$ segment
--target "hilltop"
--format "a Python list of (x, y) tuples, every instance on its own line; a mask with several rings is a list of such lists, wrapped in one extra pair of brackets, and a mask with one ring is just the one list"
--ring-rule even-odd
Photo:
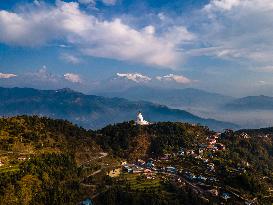
[(113, 151), (114, 154), (126, 159), (136, 160), (141, 157), (158, 156), (163, 155), (167, 151), (173, 151), (178, 152), (181, 146), (188, 148), (197, 147), (199, 143), (205, 142), (207, 137), (212, 133), (208, 128), (200, 126), (188, 124), (189, 123), (180, 123), (164, 122), (156, 123), (146, 126), (135, 125), (133, 120), (129, 122), (121, 123), (113, 125), (106, 126), (106, 127), (96, 132), (97, 136), (97, 141), (104, 149)]

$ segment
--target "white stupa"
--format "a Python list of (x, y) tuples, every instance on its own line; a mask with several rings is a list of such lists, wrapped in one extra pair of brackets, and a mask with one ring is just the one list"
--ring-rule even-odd
[(141, 125), (148, 125), (151, 124), (147, 121), (145, 121), (143, 117), (141, 112), (138, 112), (136, 122), (136, 124)]

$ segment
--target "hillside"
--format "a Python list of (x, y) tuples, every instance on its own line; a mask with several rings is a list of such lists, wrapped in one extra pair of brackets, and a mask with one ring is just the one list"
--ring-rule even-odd
[(110, 125), (96, 132), (98, 136), (97, 141), (104, 149), (113, 151), (114, 155), (120, 156), (122, 158), (127, 158), (133, 160), (137, 160), (138, 158), (145, 157), (163, 155), (167, 151), (173, 151), (177, 152), (181, 146), (187, 148), (191, 148), (198, 145), (198, 144), (206, 141), (206, 137), (213, 133), (206, 128), (201, 126), (195, 126), (190, 124), (165, 122), (157, 123), (147, 126), (136, 126), (133, 121), (126, 123), (122, 123), (114, 125)]
[(198, 123), (211, 127), (209, 128), (220, 130), (224, 128), (237, 128), (237, 126), (231, 123), (223, 122), (210, 119), (204, 119), (182, 110), (175, 109), (171, 109), (165, 106), (148, 102), (140, 101), (131, 101), (120, 98), (108, 98), (92, 95), (86, 95), (69, 89), (55, 90), (39, 90), (28, 88), (0, 88), (0, 115), (8, 116), (23, 115), (23, 114), (30, 115), (46, 116), (57, 119), (65, 119), (84, 127), (95, 129), (103, 127), (109, 124), (131, 120), (135, 118), (136, 114), (139, 110), (145, 113), (145, 118), (150, 121), (182, 121), (192, 123)]
[[(110, 125), (96, 131), (86, 130), (63, 120), (54, 120), (43, 117), (18, 116), (20, 117), (0, 118), (0, 204), (29, 205), (53, 205), (76, 204), (86, 197), (90, 197), (97, 205), (109, 204), (113, 205), (130, 204), (136, 205), (155, 204), (165, 205), (170, 204), (178, 205), (183, 204), (218, 204), (228, 202), (228, 204), (244, 204), (248, 202), (260, 204), (271, 204), (273, 200), (271, 190), (273, 189), (272, 172), (273, 147), (272, 128), (257, 130), (240, 130), (236, 132), (229, 130), (223, 133), (217, 133), (202, 126), (183, 123), (162, 122), (144, 126), (135, 125), (133, 121)], [(127, 164), (121, 165), (121, 161)]]
[(95, 142), (92, 133), (76, 126), (67, 121), (59, 120), (53, 120), (46, 118), (20, 116), (22, 117), (4, 118), (0, 118), (0, 204), (26, 205), (33, 204), (75, 204), (81, 196), (80, 182), (86, 171), (80, 165), (84, 164), (88, 161), (95, 163), (96, 158), (98, 158), (102, 150)]
[[(235, 132), (229, 130), (220, 134), (209, 130), (204, 127), (181, 123), (170, 123), (164, 122), (146, 126), (136, 126), (131, 122), (108, 126), (96, 132), (97, 137), (97, 141), (103, 148), (117, 156), (124, 158), (131, 163), (132, 174), (122, 174), (118, 180), (114, 182), (115, 186), (102, 195), (97, 200), (101, 203), (106, 200), (112, 204), (126, 204), (133, 200), (136, 204), (144, 204), (143, 199), (146, 203), (165, 204), (166, 200), (175, 204), (218, 204), (228, 202), (227, 204), (244, 204), (248, 203), (261, 204), (272, 204), (273, 198), (271, 191), (273, 187), (272, 174), (273, 147), (272, 128), (257, 130), (242, 130)], [(152, 156), (154, 164), (153, 171), (154, 182), (149, 182), (149, 174), (140, 175), (136, 174), (141, 170), (137, 159), (148, 159)], [(175, 167), (176, 171), (174, 176), (164, 175), (166, 167)], [(223, 196), (228, 192), (228, 198), (223, 201)], [(249, 137), (243, 133), (249, 133)], [(210, 193), (216, 191), (216, 195)], [(177, 201), (173, 200), (175, 197)]]

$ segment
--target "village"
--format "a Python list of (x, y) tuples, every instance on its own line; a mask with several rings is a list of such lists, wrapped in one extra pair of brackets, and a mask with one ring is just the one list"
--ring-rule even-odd
[[(225, 146), (221, 143), (217, 143), (217, 139), (221, 133), (218, 133), (208, 138), (208, 144), (200, 144), (200, 148), (196, 149), (184, 149), (182, 146), (177, 153), (168, 153), (158, 159), (154, 159), (150, 158), (146, 160), (140, 159), (133, 163), (128, 163), (125, 161), (122, 162), (122, 166), (121, 170), (124, 173), (140, 175), (144, 175), (147, 180), (153, 180), (159, 177), (163, 179), (170, 179), (179, 186), (189, 186), (196, 191), (202, 194), (209, 195), (217, 197), (218, 196), (225, 200), (227, 200), (232, 197), (232, 194), (224, 191), (220, 193), (221, 187), (215, 188), (214, 183), (219, 180), (212, 174), (215, 172), (215, 165), (209, 160), (214, 156), (205, 157), (204, 152), (209, 151), (216, 152), (225, 150)], [(201, 162), (207, 167), (207, 171), (210, 176), (208, 176), (204, 173), (196, 173), (187, 169), (187, 168), (180, 165), (173, 164), (171, 163), (176, 162), (179, 158), (184, 160), (189, 159), (195, 159)], [(109, 172), (109, 176), (117, 176), (116, 173), (121, 171), (118, 169), (115, 169)]]
[[(233, 198), (242, 201), (246, 204), (255, 204), (255, 200), (246, 199), (227, 187), (221, 187), (221, 180), (216, 173), (216, 167), (212, 159), (221, 152), (224, 152), (226, 148), (224, 144), (219, 142), (219, 139), (222, 133), (218, 132), (206, 138), (206, 143), (200, 143), (196, 148), (188, 149), (181, 146), (177, 152), (166, 153), (162, 156), (155, 158), (139, 159), (134, 162), (121, 161), (121, 168), (114, 169), (108, 172), (109, 177), (116, 177), (122, 174), (141, 176), (148, 180), (167, 180), (179, 187), (187, 187), (191, 189), (196, 193), (202, 195), (204, 199), (208, 201), (212, 198), (216, 198), (221, 201), (226, 202)], [(144, 121), (142, 114), (139, 112), (136, 122), (141, 125), (147, 125), (151, 123)], [(239, 167), (233, 171), (243, 173), (247, 171), (243, 168)], [(196, 169), (192, 169), (192, 167), (197, 167)]]

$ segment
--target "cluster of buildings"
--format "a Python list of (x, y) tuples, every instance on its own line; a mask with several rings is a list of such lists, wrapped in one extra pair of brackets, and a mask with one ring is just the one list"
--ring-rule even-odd
[(247, 139), (252, 138), (246, 133), (244, 132), (239, 135), (239, 136), (244, 139)]
[[(199, 144), (199, 148), (193, 149), (183, 149), (185, 148), (181, 147), (176, 155), (175, 153), (172, 155), (185, 156), (190, 156), (199, 159), (204, 159), (204, 163), (205, 162), (209, 161), (203, 157), (203, 153), (206, 151), (210, 151), (214, 152), (219, 151), (223, 151), (226, 149), (224, 144), (216, 142), (219, 137), (220, 133), (217, 133), (213, 135), (208, 137), (207, 140), (207, 144)], [(165, 160), (166, 160), (171, 156), (173, 156), (170, 154), (166, 154), (160, 159)]]
[(207, 139), (208, 141), (208, 145), (207, 143), (206, 149), (214, 151), (221, 151), (225, 150), (225, 145), (221, 143), (217, 143), (217, 141), (219, 137), (221, 134), (222, 133), (217, 133), (213, 135), (208, 137)]
[(175, 174), (177, 171), (175, 167), (171, 166), (164, 167), (160, 168), (156, 168), (155, 164), (153, 163), (156, 161), (151, 158), (145, 161), (140, 159), (135, 163), (131, 164), (123, 163), (123, 168), (121, 169), (125, 172), (136, 174), (142, 173), (146, 174), (153, 173), (168, 173)]

